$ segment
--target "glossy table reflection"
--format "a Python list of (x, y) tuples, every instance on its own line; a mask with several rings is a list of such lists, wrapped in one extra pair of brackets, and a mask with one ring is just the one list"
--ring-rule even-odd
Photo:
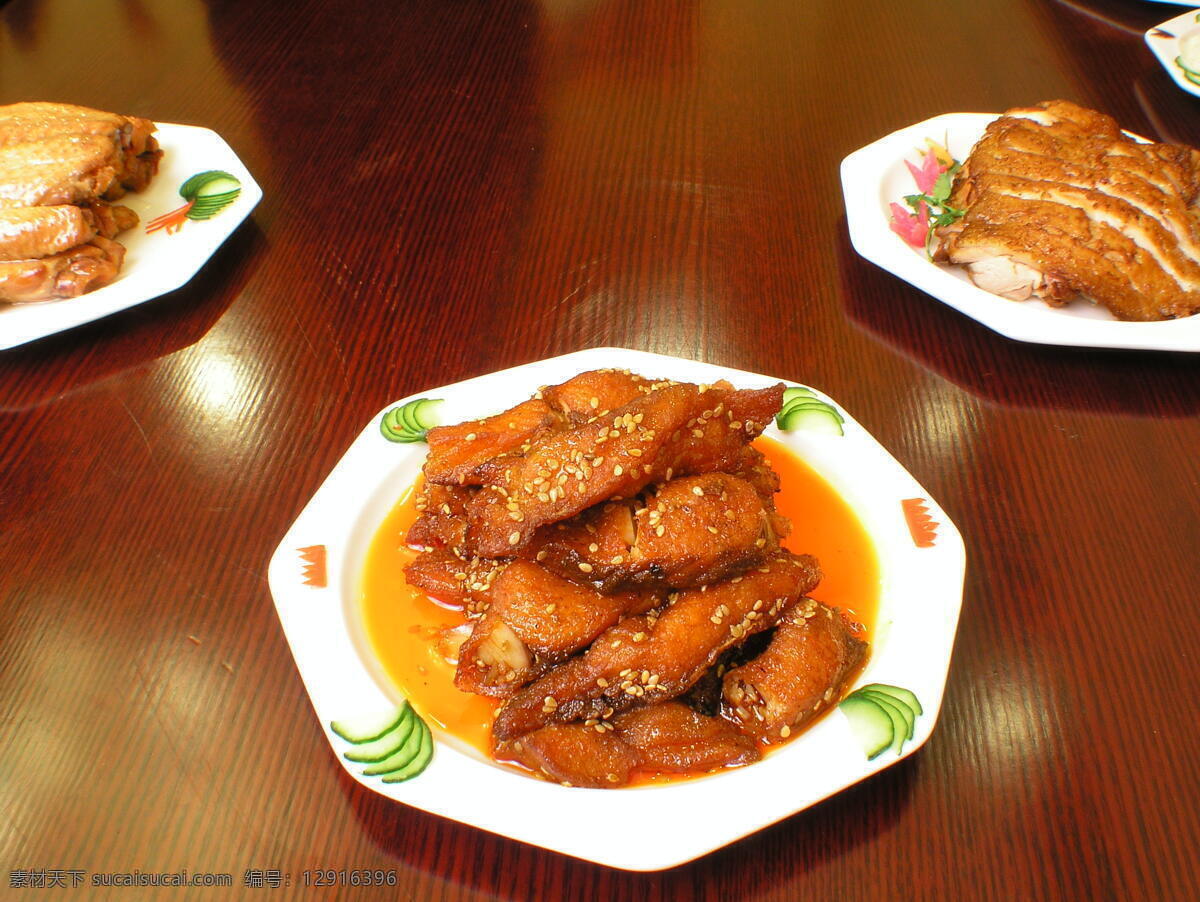
[[(1191, 899), (1200, 889), (1200, 782), (1195, 778), (1200, 556), (1200, 362), (1194, 356), (1037, 348), (1001, 338), (857, 258), (846, 238), (836, 164), (847, 153), (899, 127), (948, 111), (990, 111), (1060, 96), (1109, 112), (1131, 131), (1200, 146), (1200, 101), (1176, 89), (1140, 37), (1179, 8), (1134, 0), (931, 2), (565, 0), (431, 3), (11, 0), (0, 8), (0, 100), (58, 99), (213, 128), (232, 145), (266, 192), (253, 216), (186, 288), (107, 319), (0, 355), (0, 724), (0, 886), (17, 870), (230, 872), (235, 887), (210, 897), (309, 898), (300, 875), (309, 868), (394, 868), (400, 899)], [(617, 345), (695, 358), (817, 385), (844, 404), (936, 497), (966, 536), (970, 568), (943, 718), (929, 745), (904, 764), (726, 850), (666, 873), (631, 875), (563, 858), (410, 810), (357, 787), (333, 759), (295, 670), (266, 588), (266, 562), (288, 526), (367, 419), (392, 399), (492, 370), (594, 345)], [(291, 887), (247, 889), (247, 869), (290, 874)], [(201, 890), (143, 892), (177, 900)]]

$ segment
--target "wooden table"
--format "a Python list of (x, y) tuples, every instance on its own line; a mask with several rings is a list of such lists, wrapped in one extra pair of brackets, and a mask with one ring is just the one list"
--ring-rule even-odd
[[(0, 851), (5, 895), (17, 870), (229, 872), (232, 889), (145, 891), (162, 899), (334, 897), (297, 884), (304, 868), (394, 869), (398, 899), (1189, 899), (1200, 893), (1197, 693), (1200, 662), (1200, 368), (1196, 355), (1054, 348), (1008, 341), (860, 259), (849, 246), (837, 173), (842, 156), (895, 129), (947, 111), (991, 111), (1062, 96), (1105, 111), (1136, 132), (1200, 146), (1200, 102), (1177, 89), (1143, 44), (1142, 31), (1181, 10), (1135, 0), (842, 2), (611, 0), (394, 3), (13, 0), (0, 11), (0, 100), (61, 99), (216, 129), (265, 188), (261, 206), (187, 287), (99, 322), (0, 354)], [(818, 385), (848, 408), (936, 497), (966, 536), (970, 570), (945, 703), (936, 733), (919, 754), (822, 804), (715, 854), (668, 872), (635, 875), (575, 861), (409, 809), (359, 787), (339, 767), (308, 702), (267, 591), (266, 564), (283, 533), (364, 424), (391, 399), (500, 368), (596, 345), (619, 345), (703, 360)], [(246, 872), (290, 874), (290, 887), (247, 887)], [(61, 897), (107, 898), (82, 887)]]

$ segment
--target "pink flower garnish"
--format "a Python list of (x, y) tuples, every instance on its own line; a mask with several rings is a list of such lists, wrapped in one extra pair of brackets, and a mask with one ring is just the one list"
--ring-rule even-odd
[(891, 213), (890, 228), (914, 248), (924, 249), (929, 229), (929, 212), (924, 199), (918, 202), (918, 213), (914, 214), (899, 204), (894, 202), (890, 204)]
[(906, 159), (905, 163), (913, 177), (919, 191), (924, 194), (933, 194), (938, 177), (950, 167), (940, 164), (935, 152), (931, 150), (924, 154), (920, 169)]

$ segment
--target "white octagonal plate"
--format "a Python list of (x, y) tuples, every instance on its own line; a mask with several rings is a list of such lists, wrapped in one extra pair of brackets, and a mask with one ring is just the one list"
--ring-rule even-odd
[[(120, 274), (113, 283), (75, 298), (14, 305), (0, 304), (0, 349), (10, 348), (105, 317), (172, 291), (188, 282), (262, 199), (261, 189), (227, 143), (218, 134), (206, 128), (158, 122), (156, 136), (164, 152), (158, 173), (144, 191), (126, 194), (118, 203), (134, 210), (140, 218), (138, 225), (115, 238), (127, 250)], [(236, 198), (209, 219), (188, 219), (179, 189), (191, 176), (214, 170), (228, 173), (241, 184)], [(174, 212), (179, 213), (164, 226), (161, 220)]]
[(972, 284), (961, 267), (932, 263), (923, 252), (910, 246), (889, 228), (890, 204), (917, 191), (904, 161), (918, 162), (927, 138), (944, 144), (956, 160), (964, 160), (997, 113), (955, 113), (939, 116), (900, 130), (848, 155), (841, 163), (841, 175), (850, 239), (856, 251), (868, 260), (1000, 334), (1019, 341), (1064, 346), (1200, 352), (1200, 315), (1162, 322), (1126, 322), (1115, 319), (1107, 310), (1080, 298), (1058, 309), (1037, 300), (1014, 301), (992, 294)]
[[(427, 449), (424, 443), (396, 444), (382, 437), (381, 420), (394, 407), (419, 397), (444, 399), (439, 420), (450, 424), (500, 411), (528, 398), (539, 386), (562, 382), (583, 371), (606, 367), (623, 368), (652, 377), (704, 383), (725, 379), (740, 388), (766, 387), (779, 379), (691, 361), (623, 349), (596, 348), (425, 391), (389, 405), (368, 423), (283, 539), (269, 565), (269, 585), (300, 674), (335, 756), (357, 782), (396, 801), (507, 837), (614, 867), (643, 871), (663, 869), (691, 860), (802, 810), (915, 752), (929, 737), (939, 714), (961, 603), (966, 558), (961, 536), (925, 490), (847, 413), (842, 436), (811, 432), (782, 433), (772, 424), (766, 431), (817, 471), (854, 510), (873, 542), (879, 559), (881, 594), (871, 656), (856, 685), (879, 681), (915, 691), (925, 709), (900, 756), (888, 751), (869, 761), (843, 713), (831, 711), (804, 734), (752, 765), (682, 782), (609, 790), (569, 788), (524, 776), (438, 736), (429, 768), (408, 782), (385, 784), (342, 757), (348, 746), (330, 727), (331, 722), (392, 710), (402, 699), (372, 657), (359, 610), (362, 573), (370, 541), (404, 490), (418, 477)], [(630, 837), (629, 824), (656, 841), (647, 844)]]
[[(1200, 96), (1200, 79), (1194, 75), (1190, 78), (1187, 70), (1180, 64), (1181, 48), (1181, 40), (1192, 32), (1200, 32), (1200, 12), (1193, 9), (1149, 29), (1145, 34), (1145, 41), (1163, 67), (1181, 89), (1193, 95)], [(1189, 40), (1189, 45), (1195, 47), (1191, 42), (1197, 39), (1193, 35)]]

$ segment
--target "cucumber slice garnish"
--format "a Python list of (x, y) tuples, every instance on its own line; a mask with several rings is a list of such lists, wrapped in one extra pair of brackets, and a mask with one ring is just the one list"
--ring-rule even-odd
[(916, 715), (923, 715), (923, 709), (915, 693), (905, 688), (887, 684), (873, 683), (860, 687), (861, 691), (877, 691), (891, 696), (905, 705)]
[(413, 418), (419, 428), (426, 430), (440, 425), (440, 419), (436, 413), (443, 403), (442, 399), (421, 399), (413, 403)]
[(227, 172), (219, 170), (209, 170), (194, 175), (189, 178), (180, 186), (179, 193), (185, 200), (193, 200), (200, 196), (216, 193), (228, 192), (232, 188), (240, 188), (240, 183), (234, 176)]
[(790, 414), (795, 410), (808, 409), (823, 409), (828, 411), (837, 419), (839, 423), (844, 423), (844, 419), (836, 409), (827, 403), (814, 398), (798, 398), (784, 405), (779, 414), (779, 418), (783, 418)]
[(796, 398), (804, 397), (811, 398), (817, 398), (816, 394), (809, 388), (802, 386), (792, 386), (785, 388), (782, 399), (784, 406), (790, 401)]
[(844, 435), (841, 418), (828, 406), (824, 405), (819, 407), (801, 407), (791, 410), (780, 416), (779, 428), (785, 431), (804, 430), (839, 436)]
[(396, 710), (380, 715), (370, 715), (354, 719), (331, 722), (330, 727), (339, 737), (353, 744), (362, 744), (376, 740), (395, 729), (408, 714), (409, 707), (407, 701)]
[(402, 768), (383, 775), (382, 782), (390, 784), (402, 782), (418, 775), (424, 771), (432, 759), (432, 733), (424, 721), (420, 721), (421, 728), (421, 740), (420, 745), (411, 761)]
[(411, 718), (412, 725), (405, 740), (393, 754), (366, 768), (362, 772), (364, 776), (372, 776), (390, 773), (408, 765), (416, 755), (421, 745), (424, 732), (428, 732), (428, 728), (420, 718)]
[(863, 695), (853, 694), (839, 703), (839, 708), (847, 717), (852, 732), (860, 743), (869, 759), (873, 759), (893, 744), (895, 733), (894, 721), (881, 705), (872, 699)]
[(901, 752), (903, 745), (909, 735), (909, 722), (904, 715), (904, 709), (897, 703), (886, 696), (880, 694), (862, 693), (863, 697), (870, 699), (882, 708), (892, 720), (893, 728), (893, 739), (890, 747), (891, 751), (897, 754)]
[(377, 763), (396, 753), (404, 744), (420, 719), (416, 717), (410, 708), (406, 708), (406, 715), (393, 730), (373, 741), (356, 746), (343, 754), (346, 759), (358, 763)]
[(905, 722), (904, 739), (911, 739), (914, 734), (916, 715), (908, 706), (898, 701), (894, 697), (875, 690), (864, 689), (858, 690), (861, 694), (874, 700), (885, 707), (891, 706), (895, 708)]
[(398, 416), (405, 430), (411, 433), (423, 433), (423, 428), (416, 419), (415, 414), (416, 409), (424, 399), (421, 399), (401, 406), (398, 410)]
[(439, 424), (435, 412), (442, 402), (440, 399), (420, 398), (391, 409), (384, 414), (380, 426), (381, 433), (390, 441), (404, 443), (411, 443), (423, 441), (428, 429)]

